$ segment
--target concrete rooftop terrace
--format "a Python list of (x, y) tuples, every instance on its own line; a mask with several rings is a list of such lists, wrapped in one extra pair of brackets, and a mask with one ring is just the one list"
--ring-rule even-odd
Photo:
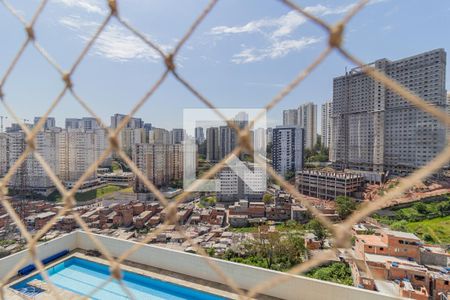
[[(234, 294), (225, 284), (222, 279), (208, 264), (203, 257), (194, 254), (143, 244), (139, 250), (129, 256), (127, 261), (123, 265), (123, 269), (155, 278), (186, 286), (225, 297), (229, 299), (237, 299), (238, 295)], [(335, 299), (363, 299), (367, 300), (384, 299), (397, 299), (399, 298), (366, 290), (313, 279), (236, 263), (217, 259), (212, 259), (224, 273), (235, 281), (241, 289), (247, 290), (262, 282), (277, 276), (283, 276), (284, 282), (265, 291), (263, 295), (256, 296), (259, 299)], [(95, 245), (86, 233), (82, 231), (76, 231), (37, 246), (37, 256), (42, 259), (68, 248), (73, 252), (69, 255), (76, 255), (87, 259), (105, 263), (105, 259), (87, 256), (82, 253), (88, 250), (97, 250)], [(106, 236), (93, 234), (109, 251), (111, 255), (118, 257), (137, 242), (118, 239)], [(28, 256), (28, 251), (26, 250), (0, 259), (0, 278), (4, 278), (13, 267), (20, 262), (22, 258)], [(6, 286), (7, 295), (15, 296), (10, 289)], [(32, 263), (29, 258), (22, 266)], [(16, 278), (12, 280), (22, 280), (26, 277)]]

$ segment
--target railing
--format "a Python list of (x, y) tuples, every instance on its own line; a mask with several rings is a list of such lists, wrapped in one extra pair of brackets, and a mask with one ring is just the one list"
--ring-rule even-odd
[[(38, 240), (50, 230), (59, 217), (66, 215), (73, 215), (77, 223), (87, 234), (90, 240), (111, 264), (111, 276), (108, 280), (117, 279), (126, 291), (120, 276), (121, 263), (135, 253), (170, 225), (174, 224), (182, 236), (194, 246), (203, 257), (205, 262), (232, 290), (243, 298), (256, 296), (291, 279), (283, 274), (275, 274), (263, 281), (255, 284), (244, 292), (240, 285), (223, 271), (217, 260), (210, 258), (204, 249), (195, 243), (177, 222), (177, 207), (191, 192), (185, 191), (170, 203), (152, 182), (148, 180), (124, 151), (119, 148), (119, 134), (131, 118), (153, 95), (165, 81), (169, 74), (196, 97), (201, 102), (210, 108), (239, 133), (239, 143), (233, 152), (207, 172), (200, 179), (211, 179), (231, 158), (231, 154), (238, 154), (242, 151), (253, 153), (250, 143), (249, 129), (260, 116), (250, 122), (246, 128), (240, 129), (233, 123), (226, 119), (219, 109), (178, 71), (175, 59), (199, 25), (215, 7), (218, 1), (211, 0), (192, 24), (174, 48), (169, 52), (164, 51), (161, 47), (133, 26), (131, 22), (121, 17), (117, 0), (107, 0), (109, 11), (93, 35), (86, 43), (83, 49), (68, 70), (64, 70), (41, 45), (35, 35), (35, 26), (47, 4), (47, 0), (41, 1), (31, 20), (27, 22), (7, 0), (0, 0), (4, 7), (14, 16), (23, 27), (27, 35), (17, 53), (0, 79), (0, 91), (1, 103), (13, 120), (19, 124), (26, 136), (26, 149), (10, 168), (5, 176), (0, 182), (0, 201), (27, 241), (28, 254), (44, 278), (48, 283), (54, 297), (60, 299), (37, 254), (36, 248)], [(136, 102), (127, 115), (115, 129), (110, 129), (98, 116), (85, 99), (78, 94), (72, 79), (79, 66), (94, 43), (113, 19), (132, 33), (158, 54), (166, 68), (151, 88)], [(83, 184), (95, 171), (98, 165), (112, 153), (120, 157), (143, 183), (156, 197), (165, 208), (167, 215), (165, 222), (156, 230), (148, 234), (142, 243), (135, 244), (116, 258), (97, 236), (93, 234), (77, 212), (72, 210), (76, 202), (74, 196)], [(66, 94), (70, 94), (109, 133), (109, 145), (95, 163), (90, 166), (71, 189), (67, 190), (39, 152), (35, 148), (35, 139), (48, 117)], [(301, 83), (334, 51), (340, 54), (349, 61), (359, 66), (360, 70), (399, 95), (417, 107), (433, 116), (445, 125), (450, 127), (450, 118), (447, 113), (436, 108), (378, 70), (363, 62), (344, 47), (343, 34), (350, 20), (363, 9), (369, 1), (365, 0), (359, 1), (337, 24), (329, 24), (290, 0), (280, 0), (281, 3), (314, 23), (328, 35), (328, 45), (318, 56), (273, 98), (264, 106), (268, 111), (278, 104)], [(12, 72), (28, 47), (34, 47), (40, 54), (59, 74), (65, 86), (33, 129), (28, 128), (11, 107), (2, 91)], [(41, 229), (34, 235), (30, 234), (6, 197), (7, 185), (29, 155), (33, 155), (39, 162), (62, 196), (64, 207)], [(334, 226), (330, 220), (320, 214), (318, 210), (288, 182), (273, 170), (272, 166), (267, 166), (268, 174), (279, 182), (281, 186), (310, 211), (334, 236), (336, 242), (334, 247), (292, 268), (288, 273), (299, 274), (333, 257), (337, 249), (350, 246), (350, 232), (353, 225), (365, 217), (378, 210), (428, 176), (438, 170), (450, 160), (450, 144), (441, 153), (423, 167), (402, 179), (396, 188), (391, 190), (378, 200), (363, 206), (341, 224)], [(28, 258), (23, 257), (21, 261), (10, 268), (1, 281), (2, 288)], [(200, 185), (200, 181), (196, 180), (191, 186), (191, 191)], [(260, 157), (254, 157), (255, 163), (266, 164)], [(120, 1), (125, 5), (126, 1)]]

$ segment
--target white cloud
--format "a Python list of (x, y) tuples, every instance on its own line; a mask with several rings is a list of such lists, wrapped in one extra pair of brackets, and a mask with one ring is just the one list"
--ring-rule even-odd
[(81, 9), (89, 13), (94, 13), (103, 15), (107, 13), (106, 12), (101, 6), (100, 1), (96, 0), (52, 0), (56, 3), (58, 3), (66, 6), (72, 8), (76, 8)]
[(292, 32), (298, 27), (305, 23), (306, 22), (306, 18), (305, 18), (294, 11), (290, 11), (290, 12), (282, 16), (276, 20), (276, 27), (277, 29), (271, 34), (272, 38), (276, 38), (288, 35)]
[[(151, 62), (156, 62), (161, 59), (160, 55), (141, 40), (141, 39), (129, 32), (123, 27), (116, 25), (108, 25), (97, 39), (93, 46), (93, 53), (100, 56), (116, 61), (123, 62), (138, 59), (145, 60)], [(78, 16), (68, 16), (60, 19), (59, 23), (76, 32), (81, 39), (86, 41), (90, 39), (95, 30), (99, 27), (99, 23), (92, 21), (87, 21)], [(159, 44), (163, 50), (167, 50), (169, 46)]]
[(89, 30), (99, 26), (99, 23), (93, 21), (91, 22), (82, 19), (80, 16), (73, 15), (71, 16), (63, 17), (59, 19), (59, 23), (72, 30), (78, 30), (85, 29)]
[(107, 27), (103, 33), (99, 37), (94, 45), (95, 53), (115, 61), (128, 61), (134, 59), (141, 59), (154, 62), (161, 59), (160, 55), (146, 44), (140, 39), (134, 35), (132, 35), (127, 32), (121, 27), (114, 25), (112, 25)]
[[(221, 26), (213, 27), (209, 32), (210, 35), (219, 36), (226, 36), (234, 34), (242, 34), (259, 33), (265, 38), (268, 45), (262, 48), (248, 47), (244, 46), (242, 51), (234, 55), (231, 61), (238, 64), (255, 62), (267, 59), (273, 59), (283, 57), (293, 51), (299, 51), (312, 44), (319, 42), (321, 39), (314, 37), (306, 37), (299, 39), (294, 39), (290, 37), (293, 32), (307, 22), (307, 18), (292, 9), (291, 11), (276, 18), (267, 18), (257, 19), (240, 26)], [(342, 15), (354, 8), (356, 3), (346, 5), (333, 7), (320, 4), (312, 6), (304, 7), (305, 11), (320, 17), (332, 15)], [(390, 0), (371, 0), (369, 4), (384, 2)]]
[(313, 37), (306, 37), (296, 40), (292, 39), (288, 39), (280, 41), (276, 41), (267, 47), (262, 49), (250, 48), (245, 47), (241, 52), (234, 55), (231, 61), (237, 64), (242, 64), (256, 62), (261, 61), (267, 59), (274, 59), (286, 56), (289, 53), (293, 51), (299, 51), (313, 44), (317, 43), (322, 39)]
[[(211, 29), (210, 34), (216, 35), (225, 34), (252, 33), (257, 32), (261, 32), (268, 29), (270, 36), (274, 38), (285, 36), (291, 33), (300, 26), (304, 24), (307, 20), (304, 16), (293, 10), (277, 18), (265, 18), (248, 22), (247, 24), (240, 26), (218, 26)], [(323, 16), (328, 15), (336, 15), (343, 14), (351, 10), (356, 4), (351, 4), (346, 6), (334, 7), (334, 8), (318, 4), (319, 5), (304, 7), (305, 11), (315, 15)]]

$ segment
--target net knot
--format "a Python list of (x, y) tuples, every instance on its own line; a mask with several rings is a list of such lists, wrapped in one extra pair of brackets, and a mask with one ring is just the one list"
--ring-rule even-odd
[(343, 34), (344, 30), (345, 27), (343, 23), (338, 23), (338, 24), (332, 27), (330, 33), (329, 39), (329, 43), (330, 47), (340, 47), (342, 43), (343, 38)]
[(71, 89), (73, 85), (71, 79), (71, 74), (69, 73), (64, 73), (62, 77), (63, 80), (68, 88)]
[(177, 211), (177, 206), (173, 204), (171, 204), (166, 208), (167, 210), (167, 217), (171, 224), (175, 224), (177, 221), (177, 215), (178, 209)]
[(122, 278), (121, 270), (120, 269), (120, 265), (119, 265), (116, 263), (114, 263), (111, 267), (111, 275), (114, 279), (119, 280), (123, 279)]
[(33, 151), (34, 151), (36, 150), (36, 146), (35, 141), (33, 136), (30, 136), (26, 137), (26, 143), (29, 148)]
[(251, 151), (250, 135), (248, 130), (247, 129), (245, 130), (241, 130), (239, 133), (239, 145), (246, 149), (246, 150)]
[(75, 205), (75, 200), (73, 191), (68, 191), (65, 195), (63, 199), (64, 205), (64, 206), (67, 210), (71, 210)]
[(113, 15), (117, 15), (117, 4), (116, 0), (108, 0), (108, 5), (110, 9), (111, 14)]
[(165, 63), (167, 67), (170, 71), (174, 71), (175, 69), (174, 59), (174, 55), (171, 53), (172, 54), (168, 54), (165, 58)]
[(27, 34), (29, 38), (29, 39), (33, 40), (35, 39), (35, 35), (34, 30), (32, 26), (26, 26), (25, 29)]
[(109, 142), (113, 150), (114, 151), (118, 151), (119, 149), (119, 142), (117, 138), (117, 135), (114, 133), (112, 133), (109, 137)]

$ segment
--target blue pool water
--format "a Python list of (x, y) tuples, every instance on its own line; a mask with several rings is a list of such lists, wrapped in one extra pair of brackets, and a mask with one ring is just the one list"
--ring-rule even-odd
[[(54, 285), (63, 289), (68, 290), (80, 295), (86, 296), (98, 286), (108, 279), (110, 274), (108, 266), (79, 258), (73, 257), (48, 269), (47, 270), (50, 279)], [(134, 273), (122, 270), (123, 282), (135, 299), (199, 299), (214, 300), (223, 298), (203, 292)], [(127, 294), (121, 287), (115, 279), (107, 284), (93, 295), (91, 299), (129, 299)], [(37, 279), (42, 280), (41, 274), (37, 274), (12, 286), (12, 288), (20, 291), (30, 296), (42, 292), (26, 284), (32, 280)]]

